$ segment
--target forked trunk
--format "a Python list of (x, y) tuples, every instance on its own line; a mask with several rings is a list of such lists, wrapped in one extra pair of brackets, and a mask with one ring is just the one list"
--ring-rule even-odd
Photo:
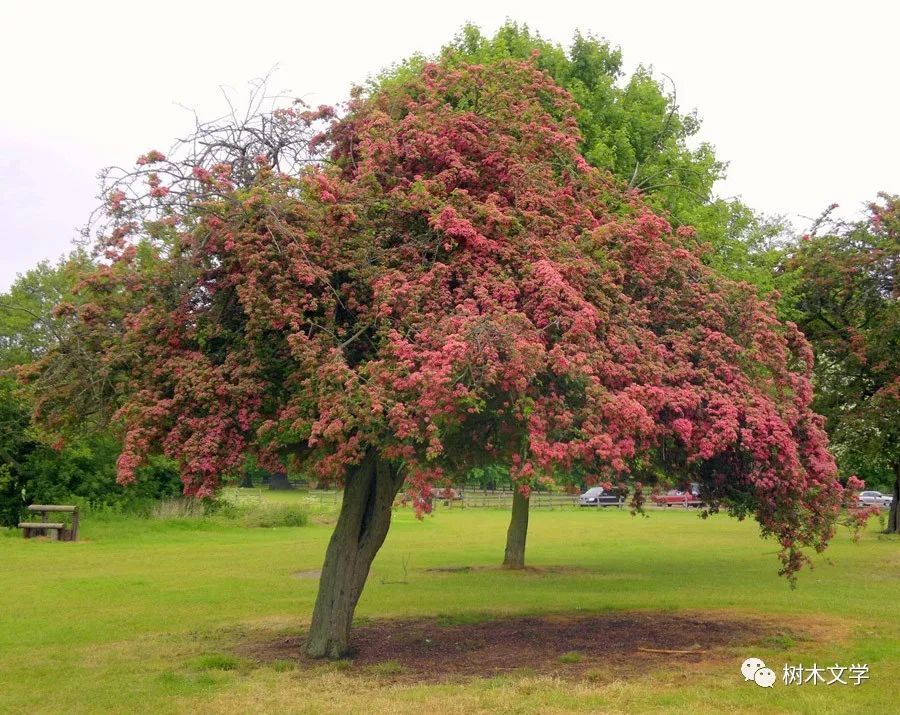
[(886, 533), (900, 534), (900, 461), (894, 464), (895, 480), (893, 490), (893, 499), (890, 508), (886, 530)]
[(507, 541), (503, 566), (512, 569), (522, 569), (525, 565), (525, 551), (529, 513), (529, 499), (522, 494), (519, 490), (515, 488), (513, 496), (512, 514), (507, 534)]
[(370, 454), (347, 480), (340, 514), (326, 553), (316, 601), (305, 649), (309, 656), (319, 658), (342, 658), (349, 651), (349, 634), (355, 609), (369, 572), (372, 561), (385, 540), (390, 524), (393, 501), (403, 481), (396, 467)]

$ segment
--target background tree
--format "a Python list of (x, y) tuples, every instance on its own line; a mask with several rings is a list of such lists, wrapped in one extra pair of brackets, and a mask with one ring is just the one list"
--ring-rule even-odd
[(869, 206), (866, 218), (852, 223), (832, 219), (833, 207), (816, 222), (810, 234), (803, 237), (785, 264), (784, 282), (786, 299), (816, 351), (816, 408), (826, 417), (834, 451), (845, 474), (859, 474), (870, 486), (893, 491), (894, 498), (886, 530), (897, 534), (900, 497), (900, 197), (883, 194)]
[[(175, 496), (180, 492), (176, 466), (156, 458), (143, 468), (140, 488), (127, 490), (115, 482), (115, 464), (122, 444), (103, 430), (103, 422), (93, 417), (96, 406), (92, 384), (100, 377), (91, 370), (101, 362), (93, 347), (87, 347), (80, 334), (81, 324), (74, 319), (81, 279), (97, 268), (87, 254), (79, 249), (55, 265), (44, 262), (17, 278), (7, 293), (0, 295), (0, 524), (13, 527), (25, 513), (25, 507), (32, 503), (55, 503), (76, 501), (91, 506), (114, 505), (121, 509), (147, 509), (149, 500)], [(72, 428), (60, 434), (57, 424), (35, 425), (31, 418), (36, 405), (41, 412), (44, 399), (58, 405), (60, 393), (78, 405), (78, 418)], [(43, 373), (40, 394), (15, 385), (14, 374), (29, 375), (30, 365), (53, 352), (54, 368)], [(80, 392), (68, 390), (76, 384)]]
[(90, 258), (82, 251), (76, 251), (55, 265), (45, 261), (18, 277), (8, 291), (0, 296), (0, 370), (28, 363), (38, 359), (52, 346), (58, 342), (64, 327), (65, 319), (54, 314), (54, 308), (61, 303), (72, 301), (74, 288), (80, 274), (91, 268)]
[[(64, 341), (65, 319), (54, 312), (56, 305), (71, 299), (79, 273), (90, 265), (88, 257), (82, 252), (77, 251), (56, 265), (44, 261), (17, 278), (9, 290), (0, 296), (0, 525), (16, 526), (26, 506), (40, 494), (47, 495), (47, 490), (35, 489), (36, 483), (52, 484), (55, 470), (40, 469), (38, 464), (51, 465), (58, 453), (41, 440), (39, 432), (31, 423), (32, 404), (25, 393), (17, 388), (14, 378), (15, 368), (38, 360)], [(109, 468), (113, 467), (114, 457), (106, 462)], [(61, 452), (63, 443), (53, 439)]]
[(14, 381), (8, 377), (0, 377), (0, 526), (12, 526), (18, 523), (23, 504), (24, 474), (24, 465), (29, 456), (37, 448), (37, 443), (29, 433), (30, 413), (28, 406), (16, 395)]

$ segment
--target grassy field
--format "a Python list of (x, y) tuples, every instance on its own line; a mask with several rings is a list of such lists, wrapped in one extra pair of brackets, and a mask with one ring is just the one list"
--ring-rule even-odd
[[(263, 664), (234, 655), (243, 640), (298, 635), (309, 620), (327, 537), (329, 505), (305, 502), (313, 515), (309, 526), (252, 528), (239, 518), (169, 519), (84, 518), (82, 542), (70, 544), (21, 539), (16, 531), (0, 532), (0, 712), (446, 712), (728, 712), (889, 713), (900, 700), (900, 542), (869, 530), (856, 545), (842, 532), (813, 571), (804, 571), (796, 591), (777, 575), (776, 545), (759, 539), (755, 524), (718, 517), (705, 522), (680, 510), (654, 512), (647, 520), (617, 511), (533, 511), (527, 556), (532, 567), (556, 567), (516, 573), (490, 568), (456, 572), (426, 571), (435, 567), (494, 567), (501, 557), (508, 514), (501, 510), (449, 509), (418, 522), (408, 510), (398, 510), (386, 544), (376, 560), (356, 615), (361, 621), (435, 615), (458, 621), (474, 616), (548, 613), (567, 614), (633, 610), (760, 618), (783, 627), (790, 634), (686, 666), (675, 657), (633, 677), (612, 671), (594, 680), (561, 678), (521, 670), (489, 678), (455, 678), (439, 684), (392, 677), (391, 669), (361, 669), (348, 662), (302, 670), (289, 660)], [(764, 689), (741, 680), (739, 662), (751, 655), (764, 659), (780, 676), (782, 664), (869, 664), (869, 680), (860, 686), (784, 686)], [(304, 503), (303, 494), (263, 495), (240, 499)]]

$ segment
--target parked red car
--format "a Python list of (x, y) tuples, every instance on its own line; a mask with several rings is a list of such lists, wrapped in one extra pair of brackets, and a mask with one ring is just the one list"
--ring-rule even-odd
[(456, 489), (448, 487), (436, 487), (432, 490), (431, 499), (435, 501), (440, 500), (449, 501), (462, 500), (463, 496), (462, 492)]
[(693, 483), (688, 491), (674, 489), (670, 490), (663, 494), (655, 494), (651, 495), (651, 500), (658, 505), (668, 507), (677, 506), (681, 506), (685, 508), (699, 508), (703, 503), (699, 496), (699, 487)]

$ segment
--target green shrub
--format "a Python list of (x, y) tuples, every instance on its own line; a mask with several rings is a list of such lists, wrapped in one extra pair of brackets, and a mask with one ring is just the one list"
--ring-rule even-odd
[(243, 517), (242, 522), (244, 526), (265, 528), (278, 527), (301, 527), (307, 525), (309, 521), (308, 511), (300, 507), (292, 505), (275, 505), (273, 506), (262, 506), (250, 508)]

